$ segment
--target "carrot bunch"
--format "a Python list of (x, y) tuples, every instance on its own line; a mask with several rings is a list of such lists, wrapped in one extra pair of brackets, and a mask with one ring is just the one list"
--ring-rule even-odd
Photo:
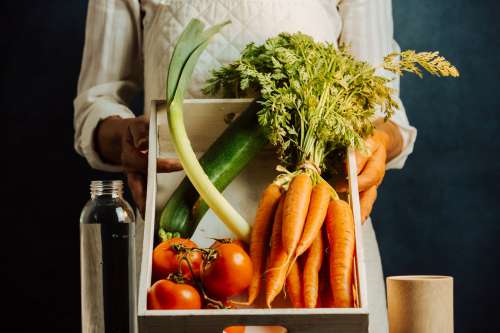
[[(260, 109), (257, 113), (259, 125), (269, 142), (276, 147), (280, 160), (278, 170), (284, 172), (263, 192), (251, 237), (251, 253), (255, 273), (249, 292), (248, 303), (253, 303), (262, 288), (265, 292), (265, 300), (268, 307), (285, 288), (294, 306), (314, 307), (318, 304), (319, 272), (327, 263), (329, 274), (327, 289), (331, 290), (331, 305), (342, 307), (354, 305), (352, 290), (358, 290), (353, 283), (353, 267), (355, 242), (353, 217), (349, 205), (337, 197), (321, 176), (322, 171), (331, 170), (332, 164), (326, 162), (327, 157), (334, 159), (341, 157), (339, 153), (351, 147), (363, 152), (372, 151), (371, 159), (364, 159), (365, 166), (359, 177), (360, 188), (364, 188), (362, 212), (365, 219), (376, 196), (376, 188), (385, 171), (381, 166), (387, 157), (385, 149), (371, 150), (364, 140), (374, 133), (375, 126), (373, 122), (377, 110), (382, 112), (386, 121), (399, 107), (393, 96), (394, 90), (389, 86), (390, 78), (378, 75), (377, 68), (382, 68), (397, 75), (410, 72), (421, 76), (424, 70), (436, 76), (458, 76), (458, 70), (437, 52), (417, 52), (410, 50), (387, 55), (382, 63), (375, 67), (352, 56), (348, 47), (338, 47), (334, 44), (314, 41), (311, 37), (300, 32), (295, 34), (282, 33), (267, 40), (262, 44), (251, 43), (246, 46), (237, 60), (214, 71), (203, 91), (210, 95), (224, 94), (228, 97), (254, 97), (256, 92)], [(327, 236), (322, 245), (321, 228)], [(325, 250), (328, 246), (330, 250), (327, 257)], [(330, 304), (328, 298), (323, 304)]]
[[(249, 291), (247, 305), (254, 303), (259, 293), (263, 292), (266, 305), (270, 307), (278, 295), (284, 291), (294, 307), (314, 308), (319, 306), (320, 290), (322, 283), (329, 288), (322, 288), (331, 295), (322, 298), (331, 299), (320, 306), (343, 307), (350, 307), (354, 306), (353, 285), (353, 262), (355, 241), (353, 216), (350, 207), (345, 201), (339, 199), (331, 186), (319, 177), (315, 184), (309, 172), (304, 171), (293, 175), (286, 188), (275, 183), (270, 184), (262, 194), (252, 230), (250, 245), (250, 254), (254, 267), (254, 272)], [(326, 283), (320, 272), (325, 270), (326, 265), (329, 273)]]

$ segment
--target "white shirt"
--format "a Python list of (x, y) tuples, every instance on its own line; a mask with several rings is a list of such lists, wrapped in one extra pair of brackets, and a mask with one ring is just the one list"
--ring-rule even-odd
[[(209, 75), (210, 70), (237, 58), (242, 48), (250, 41), (260, 43), (282, 31), (292, 32), (301, 31), (319, 40), (349, 44), (353, 55), (374, 65), (382, 63), (384, 56), (400, 49), (393, 39), (392, 5), (390, 0), (183, 0), (89, 0), (84, 51), (77, 95), (74, 104), (75, 149), (84, 156), (93, 168), (109, 171), (120, 171), (121, 167), (104, 163), (94, 149), (93, 134), (99, 121), (110, 116), (135, 117), (128, 106), (134, 95), (144, 88), (144, 108), (147, 115), (151, 99), (164, 98), (164, 76), (175, 40), (191, 18), (196, 17), (209, 24), (231, 19), (233, 23), (216, 36), (199, 62), (193, 75), (193, 81), (188, 92), (188, 97), (204, 98), (200, 90)], [(407, 157), (412, 152), (417, 130), (409, 124), (403, 105), (396, 94), (400, 107), (391, 119), (399, 126), (403, 139), (403, 151), (388, 163), (387, 168), (402, 168)], [(390, 85), (399, 91), (399, 78), (395, 77)], [(393, 77), (392, 73), (382, 71), (379, 74)]]

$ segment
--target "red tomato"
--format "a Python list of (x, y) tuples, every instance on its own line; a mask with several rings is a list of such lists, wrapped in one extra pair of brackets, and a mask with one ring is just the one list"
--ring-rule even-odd
[(217, 244), (214, 248), (217, 252), (216, 258), (212, 261), (207, 263), (202, 267), (201, 278), (206, 291), (208, 294), (218, 298), (223, 299), (240, 294), (248, 287), (251, 281), (253, 272), (253, 266), (250, 258), (241, 246), (230, 243)]
[(180, 284), (169, 280), (163, 279), (154, 283), (148, 291), (148, 309), (152, 310), (185, 309), (200, 309), (202, 304), (200, 294), (193, 286), (186, 284)]
[(189, 279), (193, 278), (186, 261), (182, 259), (184, 255), (187, 255), (194, 273), (195, 277), (199, 277), (202, 260), (202, 254), (198, 251), (185, 254), (177, 251), (171, 246), (178, 244), (185, 246), (187, 248), (194, 248), (198, 245), (189, 239), (177, 238), (173, 238), (157, 245), (153, 252), (152, 267), (154, 280), (157, 280), (167, 278), (169, 274), (179, 272), (179, 267), (184, 278)]
[(241, 240), (237, 239), (223, 239), (222, 241), (216, 240), (211, 246), (211, 248), (215, 248), (223, 244), (227, 243), (231, 243), (237, 245), (241, 247), (246, 251), (248, 250), (247, 245), (246, 243)]

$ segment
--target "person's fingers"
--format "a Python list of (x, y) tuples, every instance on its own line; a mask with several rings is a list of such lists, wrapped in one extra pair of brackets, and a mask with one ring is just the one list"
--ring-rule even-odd
[(382, 181), (385, 174), (386, 160), (386, 150), (381, 144), (375, 151), (366, 164), (363, 170), (359, 176), (358, 174), (358, 191), (362, 192), (375, 185), (379, 185)]
[(142, 151), (148, 148), (149, 127), (149, 123), (147, 119), (143, 116), (135, 118), (129, 125), (129, 130), (130, 136), (128, 137), (129, 141), (128, 142), (136, 148)]
[(146, 197), (146, 178), (143, 174), (134, 172), (128, 172), (127, 177), (128, 185), (132, 195), (134, 201), (142, 216), (144, 217)]
[(134, 138), (132, 133), (133, 129), (133, 126), (129, 126), (125, 134), (122, 144), (122, 156), (121, 154), (122, 165), (126, 171), (131, 172), (140, 172), (145, 173), (147, 170), (147, 154), (142, 152), (140, 148), (136, 147), (134, 142)]
[(157, 172), (160, 173), (167, 173), (182, 170), (182, 166), (179, 160), (178, 159), (170, 158), (158, 158), (157, 161)]
[(375, 129), (372, 136), (373, 140), (383, 145), (386, 149), (387, 151), (387, 146), (388, 148), (390, 138), (388, 134), (385, 132), (384, 131)]
[(355, 153), (356, 157), (356, 161), (357, 169), (358, 174), (360, 174), (362, 171), (368, 160), (370, 156), (371, 152), (364, 153), (358, 150), (357, 149)]
[(362, 152), (358, 150), (356, 150), (356, 160), (358, 176), (362, 172), (367, 163), (371, 156), (375, 151), (378, 147), (379, 144), (371, 137), (370, 137), (365, 140), (366, 149), (368, 150), (366, 152)]
[(361, 219), (362, 223), (364, 223), (370, 214), (377, 197), (377, 186), (373, 186), (368, 189), (364, 191), (359, 194), (360, 202)]
[(126, 172), (139, 172), (143, 173), (147, 172), (147, 168), (148, 160), (147, 154), (142, 152), (133, 146), (129, 144), (125, 144), (122, 148), (122, 165)]
[[(360, 192), (362, 192), (375, 185), (379, 185), (382, 181), (385, 174), (386, 152), (384, 146), (379, 144), (377, 148), (369, 158), (358, 177), (358, 188)], [(343, 193), (348, 191), (349, 187), (347, 180), (342, 179), (335, 183), (334, 187), (337, 192)]]
[[(367, 163), (380, 145), (380, 143), (376, 141), (373, 137), (368, 137), (365, 141), (367, 152), (361, 152), (360, 150), (356, 150), (355, 153), (357, 170), (358, 176), (362, 173)], [(348, 183), (346, 179), (341, 179), (335, 183), (334, 187), (337, 192), (348, 192)], [(347, 161), (345, 161), (344, 164), (346, 174), (348, 173), (347, 166)]]

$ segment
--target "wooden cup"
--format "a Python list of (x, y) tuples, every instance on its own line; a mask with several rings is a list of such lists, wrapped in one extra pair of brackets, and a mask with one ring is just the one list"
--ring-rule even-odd
[(453, 319), (453, 278), (446, 276), (420, 276), (396, 276), (387, 278), (387, 297), (388, 303), (389, 329), (389, 333), (453, 333), (454, 328)]

